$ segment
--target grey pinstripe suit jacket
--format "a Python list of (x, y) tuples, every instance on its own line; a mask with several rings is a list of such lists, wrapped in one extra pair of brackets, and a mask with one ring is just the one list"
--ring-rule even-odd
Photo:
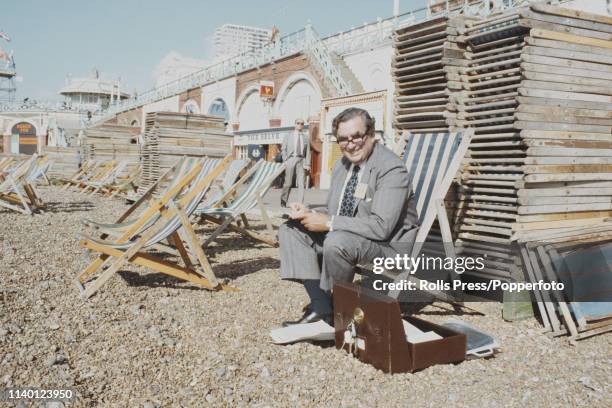
[(328, 194), (326, 207), (315, 208), (320, 212), (335, 216), (332, 226), (334, 231), (345, 231), (353, 233), (373, 241), (388, 242), (393, 247), (397, 247), (399, 253), (410, 249), (403, 245), (393, 245), (399, 243), (411, 245), (414, 241), (418, 227), (418, 219), (411, 181), (405, 165), (397, 155), (387, 148), (377, 143), (363, 168), (360, 183), (368, 185), (365, 198), (358, 198), (354, 216), (350, 217), (337, 215), (341, 192), (351, 164), (349, 160), (344, 157), (335, 163), (332, 173), (331, 187)]

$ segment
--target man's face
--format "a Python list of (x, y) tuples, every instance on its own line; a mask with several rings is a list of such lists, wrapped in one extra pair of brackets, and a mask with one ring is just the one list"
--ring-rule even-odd
[(365, 135), (366, 129), (365, 121), (362, 117), (358, 116), (343, 122), (339, 123), (336, 136), (341, 150), (343, 154), (351, 163), (359, 165), (367, 159), (372, 151), (375, 141), (373, 136)]
[(296, 121), (295, 124), (295, 129), (299, 131), (303, 130), (304, 126), (304, 122), (302, 121)]

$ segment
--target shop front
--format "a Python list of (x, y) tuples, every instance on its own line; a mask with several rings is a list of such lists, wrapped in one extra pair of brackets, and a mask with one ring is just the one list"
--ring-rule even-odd
[[(285, 137), (291, 137), (294, 131), (294, 126), (280, 127), (256, 130), (242, 131), (234, 131), (234, 141), (235, 157), (245, 159), (275, 161), (280, 156), (281, 146)], [(317, 188), (318, 184), (321, 155), (321, 144), (317, 141), (313, 143), (313, 131), (318, 134), (318, 122), (314, 122), (309, 125), (306, 125), (304, 130), (309, 136), (311, 147), (311, 174), (309, 178), (309, 183)]]

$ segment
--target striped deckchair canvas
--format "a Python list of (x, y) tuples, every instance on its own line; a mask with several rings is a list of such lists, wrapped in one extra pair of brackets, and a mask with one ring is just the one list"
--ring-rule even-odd
[[(450, 226), (444, 203), (444, 199), (448, 191), (466, 153), (474, 131), (466, 129), (458, 132), (440, 133), (408, 133), (406, 137), (406, 145), (404, 153), (404, 160), (412, 181), (420, 224), (411, 256), (417, 258), (436, 218), (438, 219), (441, 234), (447, 256), (455, 258), (455, 254)], [(407, 279), (409, 273), (403, 273), (397, 276), (396, 281)], [(393, 291), (389, 294), (395, 297), (399, 296), (400, 291)]]
[[(273, 246), (277, 244), (276, 238), (258, 233), (250, 229), (246, 214), (257, 206), (265, 223), (269, 234), (273, 235), (273, 228), (262, 200), (276, 178), (285, 171), (285, 164), (262, 161), (258, 162), (215, 203), (208, 203), (208, 206), (198, 208), (197, 213), (206, 221), (219, 224), (219, 226), (202, 245), (206, 246), (225, 230), (230, 229)], [(244, 224), (243, 228), (237, 221), (235, 226), (231, 223), (240, 219)], [(243, 189), (237, 190), (247, 182), (249, 183)]]
[[(80, 246), (98, 253), (97, 257), (83, 270), (77, 276), (75, 282), (82, 295), (87, 298), (94, 294), (99, 288), (127, 263), (131, 263), (153, 269), (159, 272), (215, 290), (235, 290), (217, 279), (212, 270), (210, 263), (199, 242), (189, 219), (210, 188), (215, 179), (223, 173), (230, 161), (230, 155), (222, 160), (203, 160), (198, 163), (157, 200), (152, 200), (147, 209), (117, 237), (92, 237), (81, 233)], [(147, 252), (146, 249), (167, 240), (173, 245), (183, 261), (183, 266)], [(96, 273), (98, 278), (84, 287), (90, 277)], [(214, 168), (209, 168), (214, 163)]]

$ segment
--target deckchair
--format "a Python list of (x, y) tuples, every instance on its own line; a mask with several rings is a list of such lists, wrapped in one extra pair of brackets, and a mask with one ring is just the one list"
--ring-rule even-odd
[(142, 171), (142, 165), (138, 165), (134, 166), (133, 170), (124, 176), (118, 176), (114, 182), (105, 185), (101, 187), (100, 191), (104, 194), (109, 197), (114, 197), (130, 191), (130, 190), (135, 193), (137, 192), (137, 185), (136, 183)]
[(37, 164), (37, 156), (35, 153), (31, 158), (21, 163), (10, 173), (7, 172), (3, 173), (3, 181), (0, 182), (0, 206), (25, 214), (32, 215), (32, 206), (37, 204), (36, 196), (34, 192), (26, 179), (27, 175), (31, 173)]
[(236, 159), (231, 162), (223, 176), (223, 178), (219, 186), (219, 190), (213, 194), (209, 194), (203, 202), (199, 206), (195, 213), (203, 211), (217, 204), (222, 197), (231, 189), (238, 179), (247, 168), (249, 166), (253, 163), (252, 160)]
[[(190, 170), (188, 174), (175, 184), (158, 199), (153, 201), (137, 220), (117, 238), (109, 240), (99, 239), (83, 235), (80, 243), (82, 247), (101, 253), (86, 269), (79, 273), (75, 281), (85, 299), (91, 296), (123, 266), (128, 262), (153, 269), (164, 274), (195, 283), (212, 290), (236, 290), (231, 287), (221, 283), (215, 276), (206, 256), (197, 239), (189, 218), (209, 189), (214, 179), (222, 173), (230, 160), (229, 155), (219, 163), (212, 171), (206, 172), (203, 165), (199, 163)], [(142, 251), (166, 239), (171, 239), (184, 262), (185, 267), (162, 259)], [(102, 271), (98, 278), (85, 289), (84, 285), (87, 279), (98, 271)], [(142, 228), (153, 217), (157, 217), (157, 221), (144, 230)], [(191, 259), (188, 249), (195, 255), (199, 269)], [(177, 198), (177, 191), (182, 193)]]
[(47, 173), (52, 166), (54, 162), (50, 160), (48, 156), (44, 155), (45, 156), (39, 156), (39, 161), (35, 170), (28, 176), (28, 180), (31, 184), (35, 184), (39, 179), (43, 179), (45, 181), (46, 185), (50, 186), (51, 184), (49, 179)]
[(100, 182), (104, 182), (110, 179), (112, 179), (119, 164), (114, 158), (113, 160), (102, 162), (95, 172), (85, 177), (75, 184), (80, 193), (85, 193), (89, 191), (90, 186), (95, 185)]
[(75, 184), (80, 180), (86, 177), (89, 177), (101, 163), (100, 161), (96, 160), (88, 160), (83, 162), (80, 167), (74, 174), (67, 178), (60, 179), (60, 182), (64, 183), (63, 190), (67, 190), (71, 186)]
[(13, 164), (15, 159), (11, 156), (7, 157), (5, 157), (0, 160), (0, 172), (2, 172), (10, 168)]
[[(449, 222), (444, 201), (446, 195), (466, 153), (473, 134), (473, 130), (468, 129), (456, 132), (444, 133), (409, 133), (406, 137), (407, 142), (404, 153), (404, 160), (412, 181), (420, 225), (416, 237), (410, 256), (414, 258), (418, 257), (429, 234), (434, 221), (438, 220), (444, 251), (447, 257), (455, 258), (456, 254)], [(395, 277), (395, 282), (410, 280), (417, 283), (421, 281), (408, 271), (404, 271)], [(453, 300), (452, 296), (440, 291), (427, 291), (441, 300)], [(391, 290), (388, 295), (397, 298), (401, 291), (397, 290)]]
[[(174, 200), (181, 192), (181, 190), (174, 190), (174, 186), (178, 184), (194, 168), (199, 165), (203, 166), (200, 175), (206, 175), (217, 167), (222, 161), (218, 159), (202, 159), (190, 157), (183, 157), (179, 162), (160, 178), (156, 184), (160, 183), (164, 180), (169, 182), (162, 190), (160, 195), (163, 196), (170, 191), (176, 191), (167, 198)], [(90, 227), (105, 234), (119, 236), (138, 221), (138, 216), (130, 220), (127, 218), (132, 214), (148, 199), (153, 195), (153, 188), (151, 188), (123, 214), (116, 223), (109, 224), (101, 223), (87, 219), (83, 219), (82, 222), (85, 226)], [(147, 221), (140, 229), (144, 230), (157, 221), (161, 214), (157, 213)]]
[(108, 161), (98, 161), (93, 161), (93, 164), (79, 173), (75, 178), (69, 180), (65, 180), (66, 184), (63, 188), (66, 190), (74, 186), (80, 191), (84, 188), (86, 182), (90, 181), (94, 181), (104, 177), (107, 173), (113, 169), (116, 163), (114, 160)]
[(88, 181), (83, 182), (84, 187), (80, 193), (88, 193), (90, 188), (91, 190), (89, 195), (93, 195), (101, 189), (106, 185), (114, 183), (117, 178), (124, 170), (127, 165), (127, 161), (120, 161), (110, 168), (103, 174), (98, 178), (94, 180)]
[[(220, 225), (202, 245), (205, 247), (227, 229), (238, 232), (273, 246), (277, 246), (277, 240), (271, 236), (267, 236), (256, 232), (251, 229), (247, 218), (246, 213), (254, 208), (258, 207), (270, 235), (274, 233), (271, 221), (264, 206), (263, 198), (276, 178), (285, 171), (285, 164), (268, 162), (261, 160), (254, 165), (243, 177), (230, 188), (214, 203), (210, 203), (206, 206), (198, 208), (196, 214), (201, 215), (201, 220)], [(248, 180), (249, 182), (244, 188), (240, 189)], [(240, 219), (245, 226), (240, 226)]]
[(612, 293), (612, 279), (610, 272), (609, 260), (612, 256), (612, 219), (597, 226), (569, 228), (562, 231), (556, 230), (552, 231), (544, 230), (519, 238), (520, 249), (527, 280), (533, 283), (542, 282), (564, 282), (565, 286), (562, 291), (537, 289), (532, 291), (545, 329), (553, 336), (568, 334), (571, 343), (594, 335), (612, 331), (612, 304), (610, 293)]
[(30, 200), (31, 205), (40, 209), (44, 208), (44, 203), (36, 188), (37, 181), (42, 178), (46, 180), (48, 184), (50, 184), (46, 174), (52, 164), (48, 157), (43, 155), (44, 156), (39, 156), (33, 159), (34, 164), (28, 170), (24, 178), (25, 179), (24, 188)]

